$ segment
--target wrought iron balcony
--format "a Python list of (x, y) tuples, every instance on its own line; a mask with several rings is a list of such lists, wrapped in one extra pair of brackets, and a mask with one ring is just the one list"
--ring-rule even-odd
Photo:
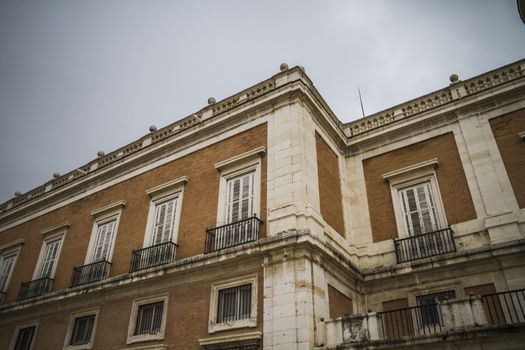
[(132, 253), (132, 257), (130, 269), (130, 272), (133, 272), (149, 268), (168, 264), (174, 261), (176, 249), (178, 245), (172, 242), (166, 242), (149, 247), (138, 250), (134, 250)]
[(74, 267), (73, 274), (70, 283), (70, 288), (73, 287), (90, 283), (100, 281), (106, 278), (109, 272), (111, 262), (104, 260), (102, 260), (79, 267)]
[(377, 313), (379, 324), (380, 333), (383, 335), (383, 339), (397, 339), (408, 336), (415, 336), (435, 334), (443, 332), (444, 328), (442, 312), (439, 304), (429, 304), (389, 311), (379, 312)]
[(484, 312), (489, 324), (494, 325), (507, 325), (519, 323), (525, 323), (525, 289), (516, 290), (485, 295), (482, 296), (482, 300)]
[(54, 280), (48, 277), (38, 279), (28, 282), (22, 283), (18, 296), (18, 300), (21, 300), (40, 296), (45, 294), (49, 292), (52, 286)]
[(456, 248), (453, 236), (453, 231), (449, 228), (401, 239), (394, 239), (395, 250), (397, 263), (401, 263), (444, 254), (451, 252), (455, 252)]
[(263, 222), (255, 216), (250, 218), (206, 230), (205, 254), (214, 251), (239, 245), (258, 240), (260, 230), (260, 226)]

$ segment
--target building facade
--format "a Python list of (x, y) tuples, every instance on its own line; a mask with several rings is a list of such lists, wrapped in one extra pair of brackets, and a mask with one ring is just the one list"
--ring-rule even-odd
[(519, 349), (525, 337), (525, 59), (467, 80), (452, 78), (448, 87), (345, 125), (337, 119), (301, 67), (281, 66), (281, 72), (256, 85), (218, 102), (211, 98), (207, 107), (162, 129), (151, 128), (149, 134), (107, 155), (102, 153), (87, 164), (0, 205), (0, 348), (9, 350), (76, 349), (247, 349), (412, 348), (482, 348)]

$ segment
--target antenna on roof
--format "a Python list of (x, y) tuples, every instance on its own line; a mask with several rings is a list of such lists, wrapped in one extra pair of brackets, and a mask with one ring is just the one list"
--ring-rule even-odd
[(362, 112), (362, 118), (365, 118), (365, 114), (363, 106), (362, 98), (361, 93), (359, 88), (358, 86), (358, 91), (360, 103), (361, 108)]

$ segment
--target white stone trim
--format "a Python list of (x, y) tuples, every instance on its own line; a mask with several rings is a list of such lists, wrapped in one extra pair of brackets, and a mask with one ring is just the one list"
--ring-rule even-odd
[(96, 242), (97, 238), (98, 228), (99, 226), (112, 221), (116, 219), (115, 227), (110, 250), (107, 259), (111, 262), (113, 253), (115, 246), (116, 238), (118, 233), (121, 214), (122, 210), (125, 205), (125, 201), (119, 201), (95, 210), (90, 213), (94, 217), (94, 221), (90, 238), (90, 240), (85, 258), (84, 264), (88, 264), (92, 262), (92, 257)]
[(7, 251), (13, 250), (19, 248), (25, 244), (25, 240), (23, 239), (17, 239), (17, 240), (7, 243), (1, 246), (0, 247), (0, 253), (3, 253)]
[(426, 182), (430, 182), (430, 186), (435, 203), (438, 216), (437, 221), (442, 228), (447, 227), (447, 224), (445, 212), (435, 170), (438, 165), (438, 160), (435, 158), (382, 174), (382, 177), (390, 183), (391, 195), (395, 216), (398, 237), (409, 237), (409, 233), (406, 230), (404, 222), (403, 211), (400, 202), (398, 193), (400, 189)]
[(96, 209), (91, 212), (91, 216), (95, 217), (96, 218), (102, 218), (104, 217), (113, 215), (113, 212), (117, 211), (121, 211), (125, 206), (126, 202), (122, 200), (115, 202), (107, 205), (98, 209)]
[(146, 192), (153, 200), (157, 200), (165, 196), (168, 196), (176, 192), (181, 192), (184, 186), (189, 180), (188, 176), (183, 176), (178, 178), (146, 190)]
[(211, 337), (198, 339), (200, 346), (206, 346), (227, 343), (231, 343), (244, 341), (257, 340), (262, 340), (262, 332), (258, 331), (254, 332), (247, 332), (238, 334), (234, 334), (223, 336)]
[[(211, 288), (210, 305), (209, 318), (208, 333), (214, 333), (219, 331), (249, 327), (257, 327), (257, 303), (258, 299), (257, 286), (257, 274), (255, 275), (247, 276), (223, 281), (212, 284)], [(239, 320), (223, 323), (216, 323), (219, 290), (240, 286), (247, 284), (252, 284), (251, 295), (251, 317), (248, 319)]]
[(38, 320), (34, 320), (34, 321), (25, 322), (21, 324), (17, 325), (13, 333), (10, 344), (8, 349), (10, 350), (14, 350), (15, 344), (16, 346), (16, 341), (20, 330), (26, 328), (30, 327), (35, 326), (35, 331), (33, 337), (32, 342), (29, 348), (30, 350), (33, 349), (34, 344), (37, 336), (39, 326), (39, 322)]
[(41, 231), (41, 233), (43, 236), (47, 236), (54, 233), (54, 232), (66, 230), (70, 227), (70, 223), (69, 221), (65, 221), (65, 222), (60, 223), (51, 227), (45, 229)]
[[(162, 294), (160, 295), (152, 296), (145, 298), (137, 299), (133, 300), (132, 309), (130, 315), (130, 320), (128, 330), (128, 334), (126, 344), (130, 344), (138, 342), (142, 342), (156, 340), (163, 340), (165, 335), (166, 322), (169, 297), (168, 294)], [(134, 335), (135, 328), (138, 314), (139, 307), (142, 305), (158, 302), (163, 300), (163, 312), (161, 324), (161, 328), (160, 332), (156, 334), (152, 334)]]
[[(71, 314), (66, 335), (64, 343), (63, 350), (76, 350), (93, 349), (93, 342), (95, 338), (95, 334), (96, 332), (98, 319), (99, 307), (95, 307), (97, 308), (92, 308), (87, 310), (76, 312)], [(74, 327), (76, 319), (85, 316), (93, 315), (94, 313), (95, 317), (91, 334), (89, 343), (80, 345), (69, 345)]]
[(264, 154), (264, 148), (261, 147), (242, 154), (225, 161), (215, 164), (215, 167), (219, 170), (221, 174), (219, 186), (219, 192), (217, 210), (216, 225), (219, 226), (227, 223), (226, 215), (227, 211), (227, 196), (228, 198), (227, 184), (228, 180), (254, 171), (254, 188), (253, 209), (253, 213), (260, 217), (261, 217), (260, 209), (261, 193), (261, 170), (262, 162), (261, 155)]
[(525, 131), (518, 133), (519, 137), (521, 138), (522, 142), (525, 142)]

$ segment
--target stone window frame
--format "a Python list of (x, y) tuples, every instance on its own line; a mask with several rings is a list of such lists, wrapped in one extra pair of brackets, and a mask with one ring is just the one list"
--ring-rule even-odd
[[(132, 303), (132, 307), (130, 315), (130, 319), (128, 328), (127, 339), (126, 344), (131, 344), (140, 342), (144, 342), (158, 340), (163, 340), (165, 336), (166, 325), (169, 300), (169, 296), (166, 292), (165, 294), (161, 294), (144, 298), (134, 299)], [(153, 334), (144, 334), (134, 335), (139, 308), (142, 305), (154, 303), (161, 301), (164, 303), (163, 307), (163, 311), (161, 325), (161, 329), (159, 333)]]
[[(0, 292), (6, 292), (9, 286), (10, 281), (13, 275), (16, 264), (22, 247), (25, 241), (19, 238), (18, 240), (8, 243), (0, 247), (0, 268), (6, 258), (14, 256), (14, 259), (7, 277), (3, 290), (1, 288)], [(2, 303), (5, 296), (5, 294), (0, 294), (0, 303)]]
[(116, 238), (118, 234), (119, 225), (122, 211), (127, 203), (123, 201), (119, 201), (94, 210), (90, 213), (94, 220), (87, 251), (85, 256), (84, 265), (92, 263), (92, 257), (97, 239), (98, 227), (106, 223), (116, 220), (114, 232), (112, 238), (111, 248), (108, 254), (107, 260), (111, 262), (115, 246)]
[(435, 208), (438, 216), (437, 221), (442, 229), (448, 226), (443, 202), (436, 173), (436, 169), (439, 164), (437, 157), (421, 162), (406, 167), (382, 174), (383, 179), (389, 182), (396, 223), (397, 235), (400, 238), (404, 238), (411, 237), (407, 231), (405, 225), (403, 210), (399, 198), (399, 190), (427, 182), (429, 182), (435, 204)]
[(253, 172), (254, 172), (254, 188), (253, 211), (254, 215), (258, 215), (259, 219), (261, 216), (261, 204), (261, 178), (262, 158), (265, 153), (264, 147), (259, 147), (252, 150), (220, 162), (216, 163), (214, 166), (220, 173), (219, 191), (218, 200), (216, 222), (217, 227), (227, 223), (226, 215), (227, 211), (228, 192), (227, 187), (228, 180)]
[(153, 237), (156, 206), (162, 203), (176, 198), (178, 202), (175, 214), (175, 218), (171, 240), (173, 243), (177, 243), (180, 224), (184, 191), (185, 186), (189, 179), (188, 177), (184, 176), (147, 190), (146, 191), (150, 198), (150, 204), (149, 206), (145, 233), (143, 243), (143, 248), (151, 246)]
[(33, 349), (38, 332), (39, 325), (39, 321), (37, 320), (32, 320), (34, 321), (29, 321), (22, 323), (19, 324), (15, 327), (8, 350), (14, 350), (15, 348), (16, 343), (20, 330), (31, 327), (35, 326), (35, 329), (30, 347), (29, 348), (29, 349)]
[[(71, 350), (92, 349), (96, 331), (97, 328), (98, 316), (100, 310), (99, 306), (95, 308), (88, 309), (76, 312), (71, 314), (65, 339), (64, 343), (63, 350)], [(88, 316), (91, 315), (95, 315), (92, 331), (90, 337), (90, 341), (88, 344), (74, 345), (70, 345), (71, 338), (76, 321), (76, 319), (84, 316)]]
[(41, 248), (35, 269), (33, 274), (32, 281), (40, 278), (39, 274), (41, 269), (47, 245), (53, 241), (60, 240), (60, 243), (56, 254), (56, 258), (52, 268), (51, 274), (48, 277), (52, 279), (54, 278), (59, 261), (65, 238), (65, 236), (70, 225), (69, 222), (65, 222), (43, 230), (41, 233), (43, 237)]
[[(215, 333), (221, 331), (242, 328), (252, 328), (257, 326), (257, 303), (258, 299), (257, 284), (258, 277), (256, 273), (255, 275), (245, 276), (214, 283), (213, 283), (211, 287), (209, 316), (208, 333)], [(251, 317), (248, 319), (237, 320), (229, 322), (221, 323), (216, 323), (219, 298), (219, 291), (224, 289), (241, 286), (246, 284), (251, 284)]]

